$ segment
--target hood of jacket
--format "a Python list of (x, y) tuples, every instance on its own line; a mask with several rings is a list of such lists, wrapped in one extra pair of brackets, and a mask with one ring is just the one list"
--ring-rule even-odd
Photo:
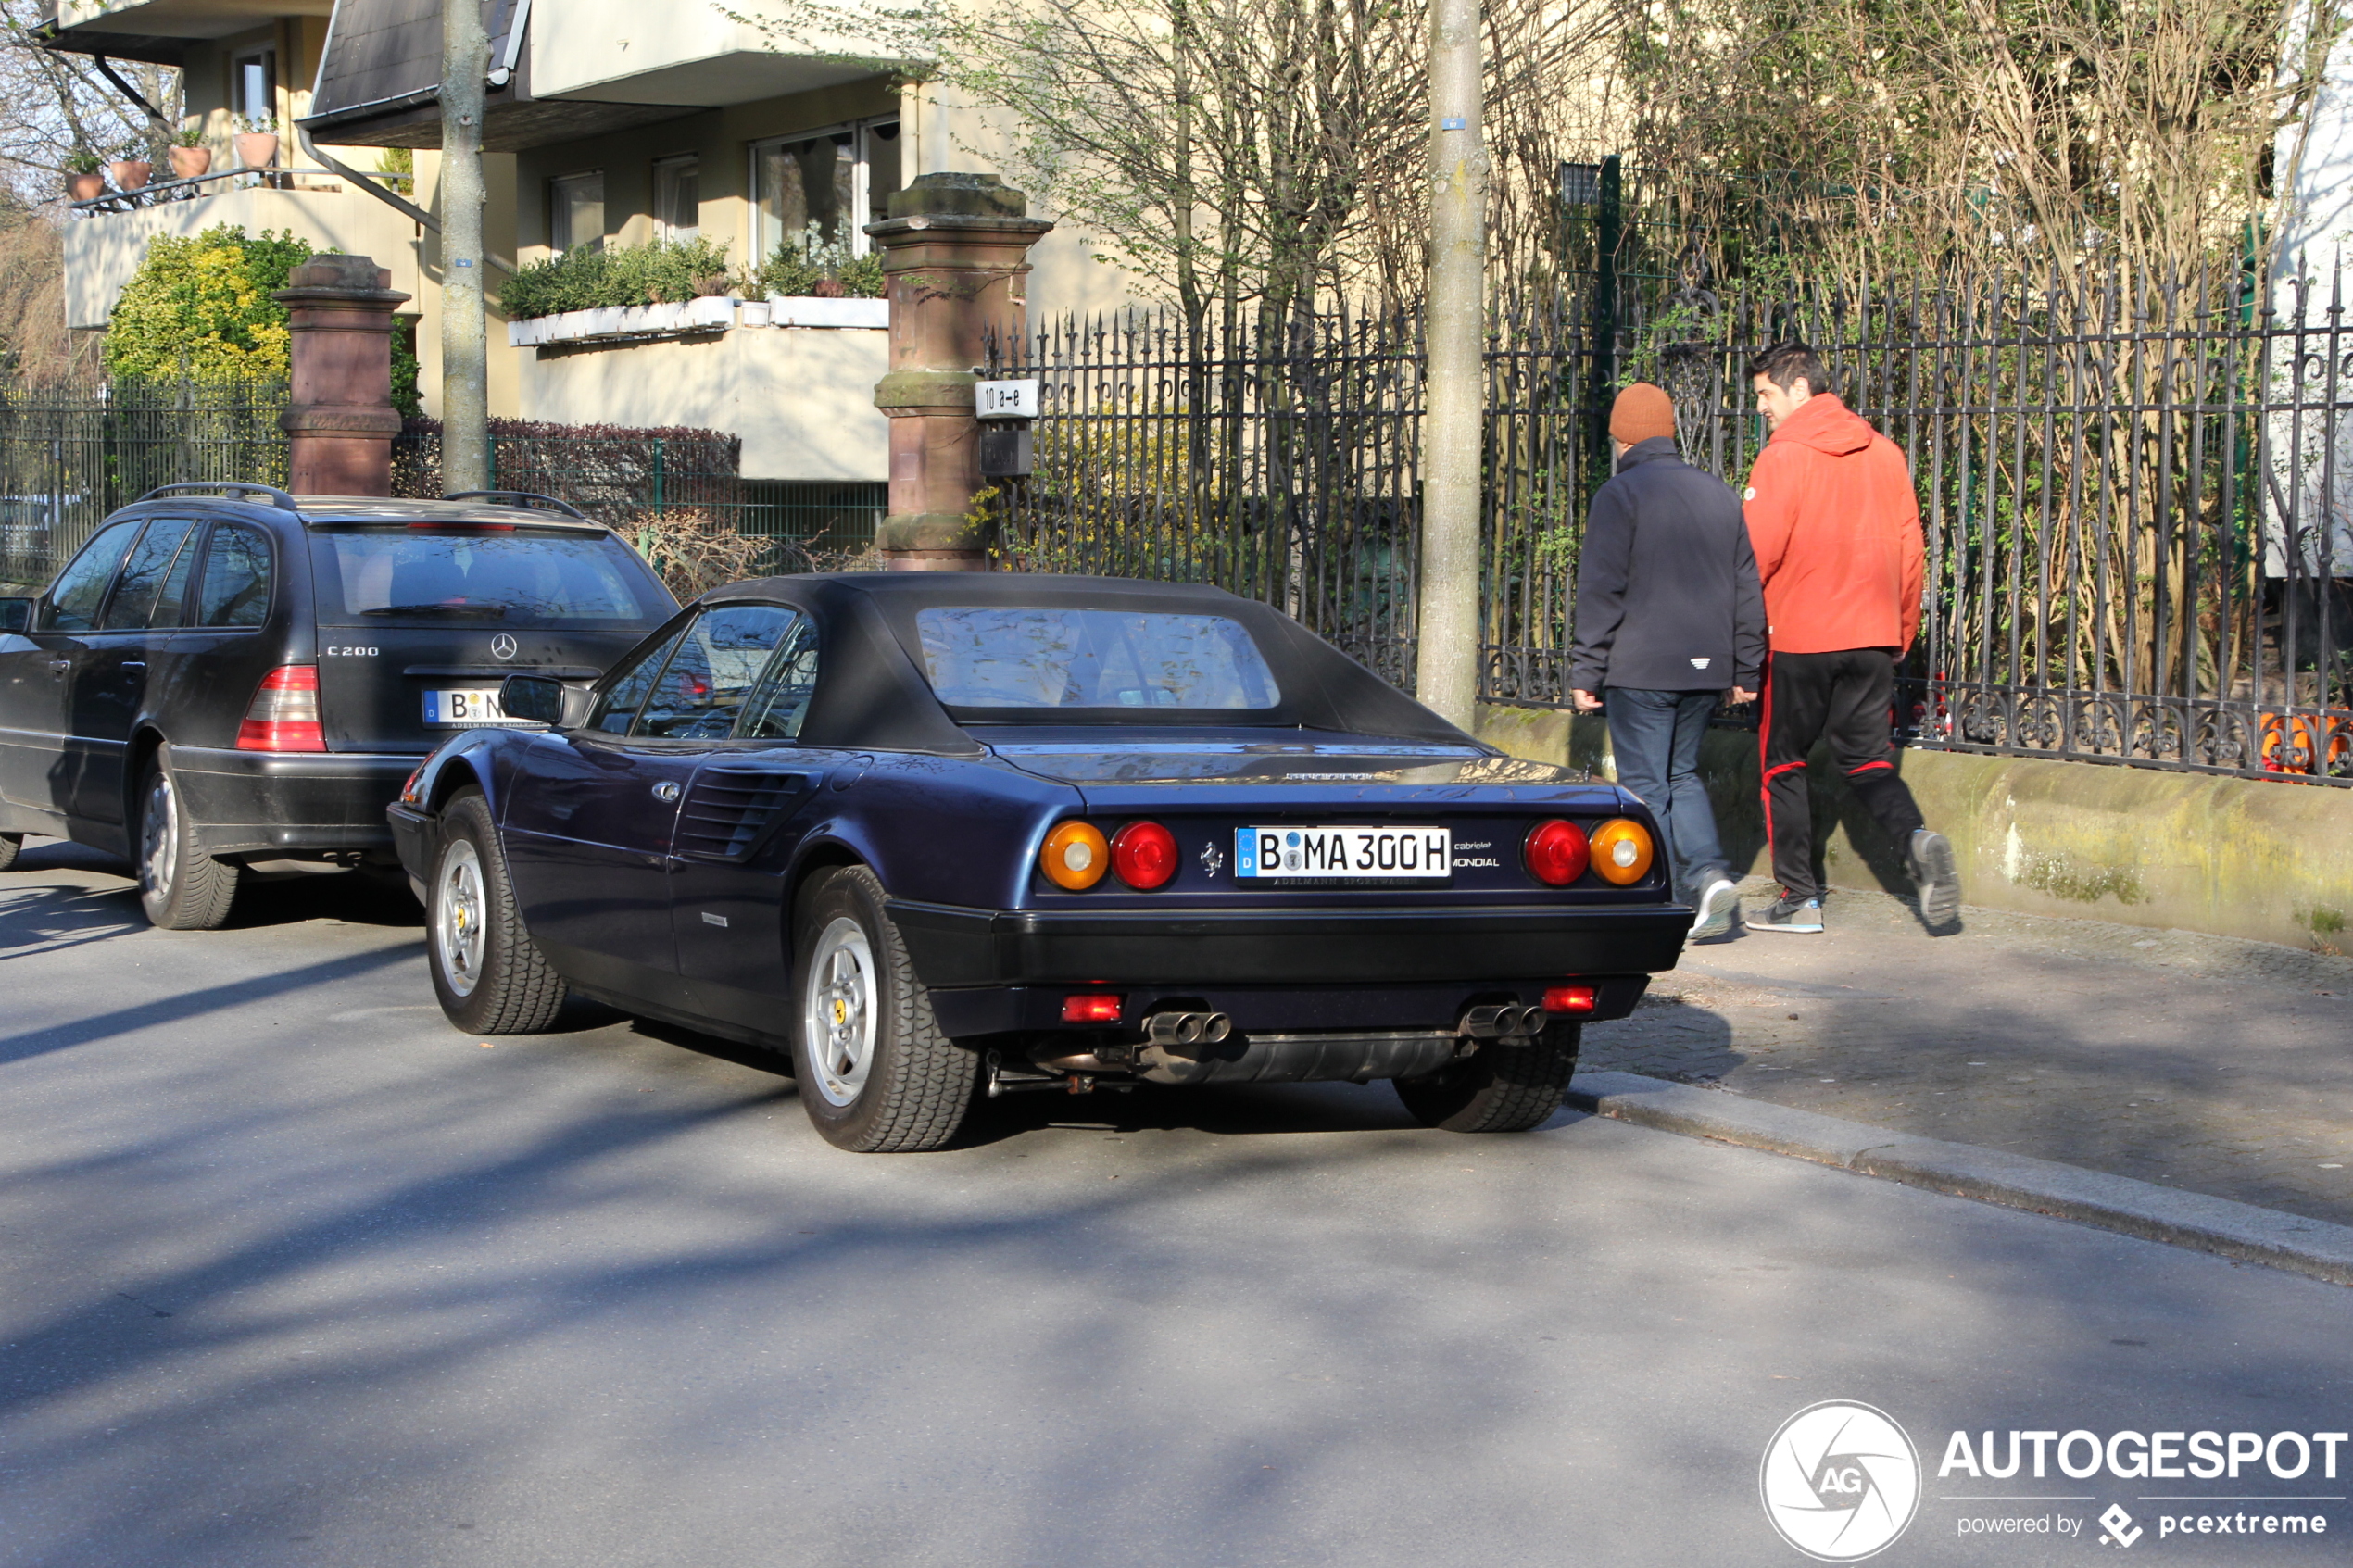
[(1789, 416), (1771, 435), (1771, 443), (1788, 442), (1838, 457), (1848, 456), (1869, 447), (1875, 433), (1871, 426), (1846, 408), (1837, 395), (1826, 394), (1814, 395)]

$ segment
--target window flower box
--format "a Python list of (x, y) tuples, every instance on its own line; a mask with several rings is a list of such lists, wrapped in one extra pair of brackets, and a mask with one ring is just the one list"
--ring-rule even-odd
[(522, 347), (577, 343), (678, 337), (745, 327), (887, 328), (889, 305), (886, 299), (770, 296), (765, 302), (748, 302), (715, 295), (673, 304), (591, 308), (511, 321), (507, 327), (510, 345)]

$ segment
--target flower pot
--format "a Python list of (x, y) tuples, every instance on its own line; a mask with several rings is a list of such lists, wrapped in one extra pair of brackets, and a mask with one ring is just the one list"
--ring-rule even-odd
[(152, 169), (151, 162), (142, 159), (126, 159), (111, 162), (108, 167), (118, 187), (124, 192), (138, 191), (148, 184)]
[(182, 179), (191, 179), (202, 176), (209, 171), (212, 158), (212, 149), (205, 146), (175, 146), (170, 149), (170, 157), (175, 176)]
[(240, 132), (234, 136), (233, 141), (242, 167), (250, 169), (267, 169), (274, 162), (281, 138), (274, 132)]
[(77, 202), (94, 200), (105, 194), (107, 190), (106, 176), (101, 172), (71, 173), (67, 178), (70, 198)]

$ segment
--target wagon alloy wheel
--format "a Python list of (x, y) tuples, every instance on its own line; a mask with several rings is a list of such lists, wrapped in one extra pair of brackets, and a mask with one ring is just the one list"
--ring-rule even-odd
[(1579, 1055), (1581, 1030), (1576, 1023), (1554, 1023), (1524, 1047), (1486, 1043), (1471, 1057), (1455, 1060), (1428, 1077), (1393, 1080), (1393, 1087), (1406, 1110), (1427, 1126), (1461, 1133), (1523, 1132), (1543, 1124), (1559, 1110)]
[(454, 797), (439, 814), (440, 847), (429, 889), (427, 960), (437, 998), (450, 1022), (469, 1033), (491, 1035), (541, 1033), (555, 1022), (568, 989), (530, 937), (516, 904), (495, 824), (481, 793), (470, 789)]
[(0, 872), (12, 870), (21, 850), (22, 835), (12, 834), (0, 834)]
[(153, 924), (164, 930), (212, 930), (224, 923), (233, 904), (241, 874), (240, 867), (217, 860), (202, 852), (165, 755), (159, 754), (146, 764), (140, 785), (138, 881), (143, 908)]
[(441, 866), (439, 897), (434, 900), (433, 924), (442, 967), (453, 994), (470, 997), (480, 982), (486, 947), (481, 860), (470, 841), (459, 837), (449, 844)]
[(955, 1136), (970, 1106), (978, 1077), (978, 1058), (941, 1034), (932, 1012), (928, 991), (916, 978), (875, 875), (862, 866), (823, 872), (804, 886), (794, 906), (795, 971), (799, 1006), (796, 1069), (803, 1109), (823, 1136), (838, 1147), (861, 1152), (909, 1152), (938, 1148)]

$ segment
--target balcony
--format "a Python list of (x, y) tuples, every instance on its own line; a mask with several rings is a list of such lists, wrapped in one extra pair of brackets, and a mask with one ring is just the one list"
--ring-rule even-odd
[(103, 329), (117, 300), (157, 233), (189, 237), (223, 222), (242, 226), (247, 234), (287, 230), (315, 248), (368, 256), (392, 271), (391, 286), (415, 296), (420, 294), (420, 232), (414, 221), (343, 181), (317, 171), (297, 170), (232, 170), (75, 203), (63, 240), (68, 326), (78, 329)]

